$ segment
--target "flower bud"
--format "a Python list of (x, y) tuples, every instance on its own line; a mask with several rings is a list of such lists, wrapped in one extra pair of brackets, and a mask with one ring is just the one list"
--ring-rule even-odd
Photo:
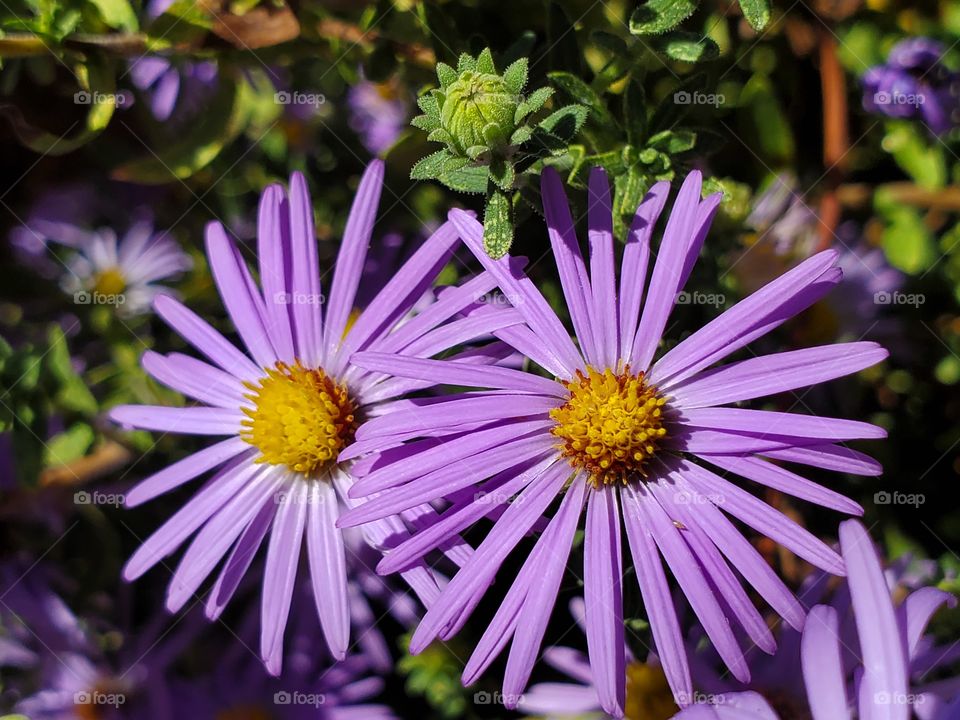
[(515, 127), (514, 119), (518, 104), (518, 98), (515, 93), (511, 93), (500, 75), (466, 70), (446, 88), (440, 110), (440, 125), (449, 134), (456, 150), (463, 155), (470, 147), (480, 146), (494, 148), (506, 145)]

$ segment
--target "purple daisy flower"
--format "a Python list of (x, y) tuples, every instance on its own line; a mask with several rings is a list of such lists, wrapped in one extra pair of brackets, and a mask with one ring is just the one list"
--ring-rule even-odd
[[(338, 455), (352, 438), (359, 420), (417, 404), (399, 397), (434, 383), (393, 378), (355, 366), (350, 357), (363, 348), (429, 358), (520, 319), (509, 309), (461, 318), (461, 312), (496, 283), (488, 273), (443, 294), (433, 305), (411, 318), (407, 315), (450, 259), (458, 239), (455, 228), (448, 222), (431, 235), (358, 315), (353, 311), (381, 194), (384, 166), (376, 160), (365, 171), (348, 219), (328, 295), (322, 295), (312, 207), (303, 175), (293, 174), (288, 195), (280, 186), (269, 186), (261, 196), (258, 239), (260, 288), (219, 222), (207, 225), (207, 254), (219, 293), (248, 353), (241, 352), (201, 318), (173, 298), (160, 296), (154, 305), (158, 314), (211, 362), (184, 355), (147, 352), (143, 365), (154, 378), (202, 404), (195, 407), (124, 406), (113, 409), (111, 418), (126, 426), (161, 432), (227, 437), (142, 481), (126, 495), (127, 506), (136, 506), (217, 468), (213, 478), (132, 555), (123, 572), (128, 580), (136, 579), (195, 534), (168, 587), (167, 606), (173, 612), (188, 602), (209, 574), (223, 561), (207, 602), (207, 615), (216, 616), (230, 599), (264, 539), (269, 535), (262, 586), (261, 656), (272, 674), (280, 671), (283, 640), (303, 543), (318, 615), (329, 648), (337, 659), (347, 656), (350, 621), (345, 539), (335, 524), (342, 510), (361, 504), (349, 495), (353, 463)], [(434, 513), (428, 505), (418, 505), (364, 526), (366, 543), (382, 551), (406, 539), (408, 528), (427, 525)], [(427, 606), (438, 596), (437, 580), (423, 563), (412, 563), (402, 575)], [(464, 367), (496, 363), (512, 351), (503, 344), (461, 351), (455, 356)], [(452, 537), (444, 549), (459, 564), (469, 557), (469, 547)]]
[(934, 135), (942, 135), (957, 125), (960, 108), (960, 76), (946, 67), (941, 61), (947, 49), (940, 43), (925, 37), (903, 39), (891, 49), (886, 63), (869, 69), (862, 78), (864, 89), (863, 104), (865, 109), (896, 118), (919, 118)]
[(388, 720), (394, 717), (387, 707), (372, 702), (385, 685), (380, 673), (389, 671), (391, 664), (383, 667), (378, 658), (367, 653), (362, 643), (359, 652), (350, 654), (340, 662), (332, 662), (329, 654), (322, 649), (324, 642), (315, 612), (306, 612), (314, 603), (311, 591), (303, 586), (296, 588), (291, 623), (291, 640), (284, 649), (283, 672), (277, 677), (269, 675), (248, 647), (256, 642), (258, 616), (248, 612), (237, 634), (244, 640), (224, 648), (215, 636), (207, 647), (201, 646), (196, 649), (211, 656), (211, 672), (169, 680), (168, 689), (171, 700), (176, 698), (177, 705), (189, 707), (191, 720), (223, 720), (229, 718), (270, 718), (274, 720)]
[(536, 659), (580, 519), (585, 510), (584, 575), (588, 650), (602, 708), (611, 715), (623, 715), (625, 688), (621, 525), (623, 521), (659, 658), (676, 697), (686, 703), (693, 693), (687, 656), (660, 556), (666, 561), (714, 645), (735, 676), (745, 680), (749, 672), (733, 629), (741, 625), (752, 642), (771, 653), (776, 646), (767, 624), (745, 592), (731, 565), (794, 627), (802, 627), (804, 609), (726, 515), (742, 521), (820, 568), (842, 575), (844, 565), (835, 551), (784, 515), (721, 475), (730, 473), (840, 512), (861, 514), (858, 504), (771, 460), (868, 475), (881, 471), (874, 460), (842, 445), (852, 439), (885, 437), (881, 427), (843, 419), (722, 406), (801, 388), (856, 372), (887, 357), (883, 348), (869, 342), (825, 346), (758, 357), (710, 368), (822, 298), (841, 278), (835, 251), (817, 254), (725, 312), (654, 360), (670, 313), (694, 265), (719, 202), (719, 194), (701, 200), (701, 175), (692, 172), (683, 183), (664, 231), (645, 301), (641, 303), (653, 229), (667, 199), (668, 183), (655, 184), (637, 211), (623, 254), (619, 292), (616, 283), (610, 193), (604, 172), (593, 170), (589, 183), (590, 272), (583, 260), (559, 175), (548, 168), (541, 179), (547, 226), (579, 348), (515, 259), (490, 260), (482, 248), (482, 225), (458, 209), (449, 216), (472, 251), (526, 321), (525, 325), (501, 329), (496, 334), (556, 379), (500, 367), (469, 367), (439, 360), (403, 358), (388, 353), (360, 352), (353, 359), (360, 367), (421, 381), (490, 389), (452, 395), (437, 402), (368, 421), (344, 456), (380, 451), (378, 459), (365, 462), (350, 495), (379, 494), (341, 519), (341, 524), (359, 524), (446, 496), (453, 504), (435, 524), (388, 552), (377, 568), (382, 572), (400, 571), (455, 533), (506, 506), (481, 544), (428, 611), (411, 640), (413, 653), (464, 621), (489, 586), (505, 558), (554, 505), (558, 505), (464, 669), (464, 683), (473, 682), (513, 638), (502, 692), (509, 701), (520, 696)]
[(109, 227), (90, 232), (77, 230), (73, 235), (50, 236), (48, 240), (76, 250), (65, 262), (67, 271), (61, 279), (61, 286), (80, 304), (114, 304), (122, 314), (131, 315), (146, 312), (157, 293), (172, 291), (154, 283), (174, 276), (190, 268), (192, 264), (190, 257), (181, 249), (173, 237), (163, 232), (155, 233), (150, 219), (142, 219), (132, 224), (121, 240)]
[[(535, 684), (525, 691), (517, 704), (517, 709), (524, 714), (542, 716), (557, 720), (580, 720), (610, 717), (602, 710), (589, 660), (582, 652), (571, 647), (555, 646), (543, 651), (543, 661), (570, 678), (575, 682), (548, 682)], [(645, 662), (634, 657), (627, 646), (624, 651), (627, 677), (625, 717), (649, 720), (666, 720), (676, 714), (678, 708), (658, 659), (652, 653)], [(586, 631), (584, 600), (579, 597), (571, 601), (570, 609), (581, 631)]]
[(950, 594), (934, 587), (924, 587), (909, 594), (898, 607), (891, 600), (891, 588), (866, 529), (856, 520), (847, 520), (840, 525), (840, 548), (847, 570), (847, 581), (830, 604), (819, 604), (811, 609), (801, 635), (794, 632), (766, 669), (765, 680), (755, 691), (715, 695), (713, 706), (696, 706), (677, 715), (683, 720), (713, 719), (748, 720), (807, 717), (817, 720), (869, 718), (944, 720), (960, 716), (960, 678), (924, 683), (931, 671), (957, 660), (957, 649), (937, 645), (933, 637), (924, 633), (931, 618), (942, 606), (955, 607), (956, 599)]
[[(216, 85), (218, 72), (216, 63), (211, 61), (190, 61), (175, 63), (168, 58), (157, 55), (144, 55), (131, 63), (128, 71), (134, 86), (148, 95), (151, 113), (159, 121), (164, 122), (170, 119), (176, 109), (178, 119), (195, 115)], [(173, 4), (173, 0), (152, 0), (146, 6), (146, 14), (149, 20), (154, 20), (162, 14)]]

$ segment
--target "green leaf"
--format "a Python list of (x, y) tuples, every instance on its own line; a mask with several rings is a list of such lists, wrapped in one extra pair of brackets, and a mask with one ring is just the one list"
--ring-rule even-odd
[(569, 105), (555, 111), (539, 123), (537, 127), (548, 132), (566, 143), (570, 142), (585, 122), (590, 112), (587, 107), (580, 105)]
[(648, 145), (671, 155), (682, 153), (693, 149), (696, 143), (697, 134), (688, 130), (675, 130), (677, 131), (666, 130), (650, 138), (648, 142)]
[(139, 26), (136, 14), (127, 0), (90, 0), (91, 4), (97, 8), (105, 24), (112, 28), (129, 32), (135, 32)]
[(515, 125), (519, 125), (525, 119), (542, 108), (547, 101), (555, 92), (552, 87), (543, 87), (537, 89), (518, 105), (514, 120)]
[(476, 72), (496, 75), (497, 72), (490, 48), (486, 47), (478, 56), (476, 62)]
[(92, 428), (86, 423), (76, 423), (65, 431), (56, 435), (47, 442), (43, 460), (44, 467), (53, 467), (66, 464), (84, 456), (92, 445), (95, 439), (95, 434)]
[(115, 169), (112, 175), (115, 179), (144, 184), (164, 184), (175, 178), (183, 179), (191, 176), (214, 160), (228, 143), (237, 137), (249, 123), (251, 105), (248, 101), (251, 91), (245, 81), (221, 74), (218, 89), (199, 119), (180, 134), (179, 139), (151, 149), (140, 159), (129, 162)]
[(437, 179), (446, 172), (468, 164), (468, 159), (453, 156), (448, 150), (442, 149), (423, 158), (415, 164), (411, 170), (410, 178), (416, 180)]
[(152, 43), (158, 47), (168, 47), (182, 45), (191, 45), (199, 43), (214, 29), (214, 17), (204, 9), (203, 3), (192, 0), (176, 0), (159, 16), (151, 22), (147, 28), (148, 35)]
[(547, 76), (555, 85), (573, 101), (589, 108), (593, 123), (607, 128), (616, 127), (617, 123), (606, 107), (605, 103), (598, 93), (577, 76), (566, 72), (550, 72)]
[[(436, 69), (437, 76), (442, 88), (446, 89), (447, 87), (457, 79), (457, 71), (445, 63), (441, 62), (437, 64)], [(426, 112), (426, 107), (421, 106)]]
[(437, 178), (441, 182), (454, 191), (477, 194), (485, 192), (487, 188), (489, 179), (489, 167), (484, 165), (468, 165), (461, 168), (445, 172)]
[(696, 11), (699, 3), (695, 0), (649, 0), (635, 9), (629, 21), (629, 29), (632, 34), (641, 35), (659, 34), (672, 30)]
[(529, 126), (525, 125), (517, 128), (511, 136), (510, 135), (509, 143), (516, 146), (521, 145), (527, 141), (532, 137), (534, 129)]
[(716, 59), (719, 55), (719, 47), (713, 39), (694, 33), (673, 31), (658, 38), (654, 44), (654, 48), (671, 59), (690, 63), (703, 62)]
[(509, 251), (513, 237), (513, 229), (511, 217), (511, 202), (507, 194), (500, 190), (496, 190), (488, 196), (484, 216), (484, 246), (487, 253), (492, 259), (497, 259), (503, 256)]
[(930, 189), (940, 189), (946, 184), (947, 170), (942, 144), (930, 142), (924, 131), (914, 123), (907, 121), (890, 121), (887, 125), (887, 131), (882, 143), (883, 149), (892, 155), (897, 164), (920, 186)]
[(477, 62), (473, 57), (466, 53), (463, 53), (459, 56), (456, 70), (458, 74), (469, 70), (473, 71), (476, 70)]
[(510, 92), (517, 95), (521, 93), (527, 81), (528, 71), (528, 62), (526, 58), (521, 58), (513, 63), (504, 71), (503, 78), (505, 84)]
[(411, 126), (415, 127), (429, 133), (438, 128), (438, 121), (437, 119), (427, 115), (418, 115), (411, 120)]
[(771, 15), (771, 6), (769, 0), (739, 0), (740, 7), (744, 16), (752, 28), (758, 33), (763, 31), (769, 23)]
[(765, 162), (777, 164), (791, 162), (795, 153), (794, 140), (790, 124), (770, 81), (766, 76), (758, 73), (753, 75), (746, 83), (741, 93), (740, 102), (745, 121), (744, 137), (750, 137), (755, 151)]
[(497, 186), (506, 191), (511, 190), (515, 179), (515, 172), (512, 162), (502, 159), (498, 159), (490, 164), (489, 172), (490, 178)]
[(882, 232), (882, 245), (887, 258), (893, 266), (910, 274), (918, 274), (931, 266), (938, 257), (936, 245), (920, 214), (913, 208), (897, 204), (886, 207), (882, 210), (889, 222)]

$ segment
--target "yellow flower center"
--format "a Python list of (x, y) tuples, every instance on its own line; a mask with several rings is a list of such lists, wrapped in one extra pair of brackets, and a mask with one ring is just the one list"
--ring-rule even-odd
[(646, 384), (644, 374), (632, 375), (627, 367), (620, 375), (608, 369), (601, 373), (589, 367), (586, 375), (579, 371), (574, 379), (563, 383), (571, 395), (565, 404), (550, 411), (550, 416), (557, 423), (551, 432), (562, 441), (562, 452), (574, 466), (588, 471), (594, 487), (617, 483), (626, 484), (638, 474), (646, 476), (644, 465), (656, 452), (658, 444), (667, 434), (663, 424), (663, 407), (666, 400), (657, 393), (657, 389)]
[(293, 366), (279, 361), (258, 384), (245, 384), (253, 392), (245, 396), (254, 402), (254, 408), (243, 408), (247, 417), (242, 424), (241, 437), (262, 452), (256, 462), (287, 466), (293, 470), (309, 476), (336, 460), (339, 453), (353, 437), (355, 426), (355, 410), (346, 388), (333, 380), (321, 369), (307, 369), (298, 361)]
[(120, 269), (116, 267), (112, 267), (102, 271), (95, 276), (94, 280), (93, 291), (103, 295), (116, 295), (121, 293), (126, 287), (126, 280)]
[(634, 662), (627, 666), (625, 717), (629, 720), (667, 720), (675, 715), (679, 710), (662, 668), (644, 663)]

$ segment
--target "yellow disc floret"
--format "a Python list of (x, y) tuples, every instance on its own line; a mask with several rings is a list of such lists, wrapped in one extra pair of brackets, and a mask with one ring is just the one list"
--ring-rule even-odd
[(126, 280), (121, 270), (116, 267), (112, 267), (97, 273), (94, 279), (93, 286), (93, 290), (98, 293), (105, 295), (116, 295), (122, 292), (126, 287)]
[(562, 440), (562, 452), (574, 466), (587, 470), (595, 487), (617, 483), (625, 484), (638, 475), (646, 475), (644, 464), (657, 450), (658, 444), (666, 435), (663, 414), (665, 399), (658, 394), (656, 388), (647, 385), (643, 373), (632, 375), (627, 367), (623, 373), (615, 374), (610, 368), (601, 373), (589, 367), (586, 375), (579, 371), (574, 379), (563, 383), (571, 395), (564, 405), (549, 412), (556, 424), (551, 433)]
[(315, 473), (336, 460), (339, 453), (353, 437), (355, 425), (354, 407), (346, 388), (333, 380), (321, 369), (307, 369), (298, 362), (293, 366), (279, 361), (257, 384), (246, 383), (252, 393), (246, 396), (254, 403), (254, 408), (243, 408), (247, 418), (243, 422), (241, 437), (261, 451), (257, 462), (288, 466), (292, 470), (308, 475)]
[(659, 666), (644, 663), (632, 662), (627, 666), (625, 714), (626, 720), (666, 720), (673, 717), (679, 710), (664, 673)]

